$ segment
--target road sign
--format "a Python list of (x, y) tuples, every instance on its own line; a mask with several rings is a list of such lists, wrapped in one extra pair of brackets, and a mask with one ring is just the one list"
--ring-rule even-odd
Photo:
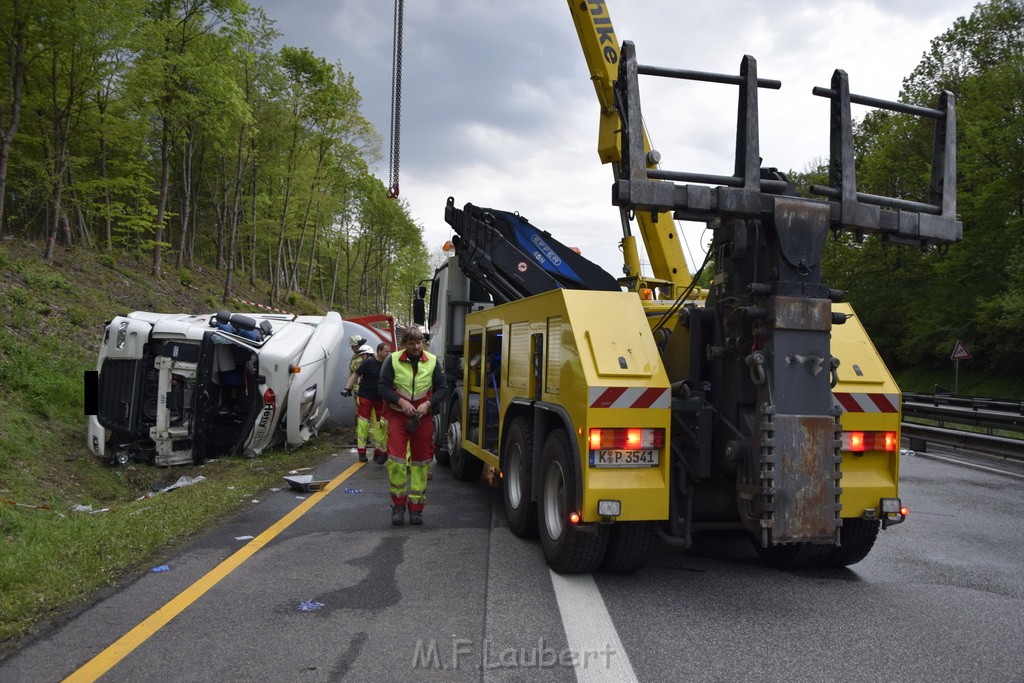
[(955, 361), (969, 359), (973, 358), (971, 354), (966, 348), (961, 340), (958, 340), (953, 350), (950, 358)]

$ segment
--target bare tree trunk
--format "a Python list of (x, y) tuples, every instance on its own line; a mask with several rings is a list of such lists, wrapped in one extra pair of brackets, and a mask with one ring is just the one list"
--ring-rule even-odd
[(26, 34), (27, 22), (21, 11), (21, 0), (12, 0), (13, 8), (13, 25), (10, 33), (5, 36), (8, 59), (8, 86), (11, 94), (9, 114), (10, 118), (8, 123), (6, 106), (0, 107), (0, 162), (0, 236), (4, 235), (5, 217), (4, 208), (5, 204), (6, 178), (11, 146), (19, 124), (22, 105), (22, 87), (27, 69), (24, 57), (26, 45)]
[(178, 251), (175, 257), (175, 269), (181, 269), (184, 263), (190, 232), (189, 228), (192, 199), (192, 167), (195, 144), (195, 123), (189, 127), (182, 156), (182, 192), (180, 224), (181, 228)]
[(337, 291), (338, 279), (340, 262), (343, 249), (347, 249), (347, 217), (343, 214), (341, 220), (336, 253), (332, 268), (331, 279), (332, 277), (329, 305), (331, 309), (335, 308), (335, 299)]
[(228, 250), (223, 300), (226, 304), (232, 292), (232, 283), (235, 261), (236, 239), (241, 218), (241, 189), (244, 169), (243, 154), (245, 131), (245, 126), (242, 126), (239, 135), (237, 154), (237, 162), (234, 183), (234, 192), (230, 222), (231, 226)]
[(283, 264), (283, 273), (285, 282), (288, 283), (288, 289), (291, 289), (291, 283), (293, 278), (293, 274), (296, 267), (296, 256), (293, 255), (293, 245), (292, 240), (286, 240), (285, 244), (287, 257)]
[(298, 281), (299, 263), (303, 248), (316, 187), (317, 183), (317, 179), (315, 177), (310, 187), (310, 193), (304, 213), (302, 221), (299, 241), (294, 260), (295, 262), (290, 281), (290, 288), (294, 291), (301, 291)]
[(161, 154), (161, 175), (157, 213), (155, 222), (152, 273), (156, 276), (161, 275), (162, 265), (162, 255), (161, 244), (163, 240), (164, 217), (168, 194), (169, 178), (169, 125), (167, 119), (163, 116), (162, 121)]
[(222, 180), (220, 189), (221, 195), (220, 200), (214, 204), (217, 217), (215, 244), (217, 249), (216, 258), (217, 270), (224, 270), (227, 266), (227, 260), (232, 257), (225, 254), (226, 243), (230, 241), (229, 228), (234, 220), (233, 216), (237, 213), (237, 206), (229, 210), (229, 198), (230, 186), (226, 172), (226, 160), (222, 157), (219, 165), (222, 170), (220, 175)]
[(65, 246), (70, 246), (70, 226), (63, 205), (64, 178), (67, 155), (67, 132), (62, 132), (63, 116), (55, 115), (54, 124), (53, 179), (53, 204), (54, 210), (52, 231), (47, 241), (44, 256), (45, 261), (52, 261), (56, 242), (59, 237), (63, 235)]
[[(254, 163), (252, 173), (251, 194), (252, 206), (251, 210), (252, 220), (252, 236), (250, 262), (251, 268), (249, 278), (250, 286), (255, 288), (256, 282), (256, 274), (257, 252), (258, 247), (257, 240), (257, 201), (258, 179), (258, 163)], [(250, 138), (250, 151), (255, 150), (255, 138)]]
[(305, 291), (309, 292), (312, 288), (312, 281), (313, 269), (316, 258), (316, 252), (318, 244), (318, 240), (319, 226), (321, 218), (321, 201), (318, 197), (316, 207), (316, 211), (314, 217), (313, 230), (311, 243), (309, 263), (308, 266)]
[(68, 173), (68, 186), (75, 212), (78, 237), (80, 243), (92, 246), (92, 237), (88, 229), (86, 219), (75, 186), (73, 177), (69, 166)]
[[(99, 142), (99, 155), (100, 171), (103, 187), (104, 220), (103, 233), (103, 243), (106, 250), (108, 251), (112, 250), (112, 230), (111, 199), (108, 174), (107, 161), (107, 153), (105, 136), (101, 131)], [(103, 114), (101, 110), (101, 117), (100, 130), (103, 126), (102, 122)]]
[[(318, 278), (320, 293), (320, 301), (324, 300), (325, 296), (325, 290), (324, 277), (322, 276)], [(320, 262), (320, 257), (317, 258), (318, 262)]]
[(281, 271), (284, 267), (283, 260), (285, 237), (287, 222), (287, 215), (290, 199), (290, 178), (286, 184), (284, 200), (280, 225), (280, 230), (277, 248), (276, 262), (273, 267), (271, 272), (272, 292), (272, 300), (271, 305), (279, 298), (281, 290), (281, 282), (282, 276)]

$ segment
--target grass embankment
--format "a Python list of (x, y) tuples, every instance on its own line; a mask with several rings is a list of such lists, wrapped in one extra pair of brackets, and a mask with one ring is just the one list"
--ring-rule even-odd
[[(0, 243), (0, 389), (0, 542), (0, 658), (16, 647), (19, 638), (82, 603), (100, 589), (148, 569), (164, 551), (248, 503), (290, 470), (320, 461), (339, 446), (341, 435), (327, 435), (305, 448), (289, 453), (273, 453), (251, 461), (230, 457), (198, 467), (158, 468), (139, 463), (116, 469), (99, 461), (85, 448), (86, 428), (83, 405), (83, 372), (94, 368), (103, 324), (113, 316), (135, 310), (202, 313), (224, 308), (220, 301), (222, 282), (216, 274), (190, 270), (153, 278), (146, 263), (117, 262), (113, 257), (82, 249), (60, 250), (52, 265), (40, 260), (44, 245), (7, 240)], [(147, 492), (170, 485), (183, 475), (207, 477), (202, 483), (137, 501)], [(322, 313), (323, 307), (292, 297), (286, 307), (301, 313)], [(71, 510), (76, 504), (109, 511), (93, 514)], [(238, 295), (254, 301), (266, 298), (243, 289)]]

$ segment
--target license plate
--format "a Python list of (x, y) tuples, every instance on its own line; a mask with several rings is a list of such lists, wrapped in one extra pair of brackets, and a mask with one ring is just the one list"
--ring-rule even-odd
[(628, 468), (650, 467), (659, 466), (659, 449), (647, 449), (643, 450), (590, 450), (589, 463), (591, 467)]

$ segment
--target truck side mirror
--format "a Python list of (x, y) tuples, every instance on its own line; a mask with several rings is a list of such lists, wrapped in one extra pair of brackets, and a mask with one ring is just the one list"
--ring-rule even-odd
[(424, 325), (426, 320), (425, 301), (422, 297), (422, 290), (425, 289), (421, 287), (419, 292), (421, 295), (413, 300), (413, 322), (418, 325)]

